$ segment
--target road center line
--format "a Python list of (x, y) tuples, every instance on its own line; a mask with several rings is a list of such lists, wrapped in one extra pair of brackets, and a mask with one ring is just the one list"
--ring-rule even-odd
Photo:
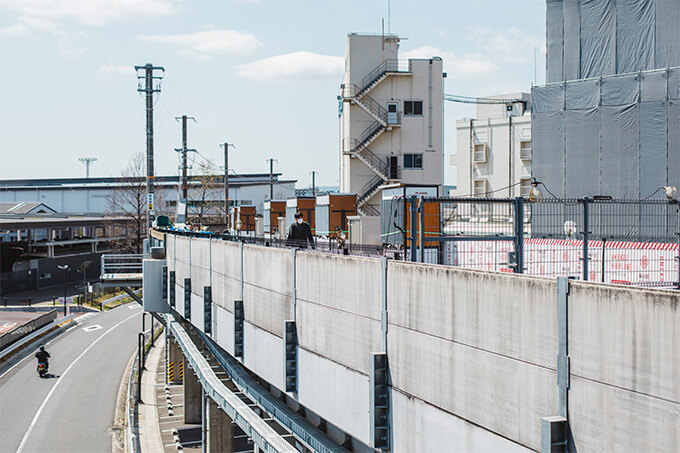
[(62, 380), (74, 365), (96, 344), (109, 333), (122, 324), (138, 315), (136, 313), (119, 322), (113, 326), (94, 341), (72, 362), (60, 376), (56, 383), (50, 390), (40, 406), (29, 426), (17, 450), (17, 453), (21, 453), (38, 419), (47, 403)]

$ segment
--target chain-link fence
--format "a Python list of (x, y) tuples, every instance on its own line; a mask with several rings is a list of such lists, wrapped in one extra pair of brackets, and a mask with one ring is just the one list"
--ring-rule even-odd
[(678, 239), (680, 212), (678, 203), (663, 200), (549, 199), (531, 203), (522, 198), (507, 199), (455, 198), (399, 198), (384, 202), (382, 208), (382, 238), (392, 249), (399, 250), (407, 260), (426, 262), (492, 271), (523, 273), (551, 277), (563, 276), (579, 279), (624, 284), (661, 287), (678, 286)]

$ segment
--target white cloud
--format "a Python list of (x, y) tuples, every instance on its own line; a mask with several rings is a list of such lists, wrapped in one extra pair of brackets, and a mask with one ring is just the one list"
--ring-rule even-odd
[(437, 55), (443, 59), (444, 69), (449, 78), (460, 80), (472, 80), (483, 77), (489, 76), (497, 72), (500, 67), (483, 55), (476, 53), (469, 53), (458, 55), (451, 51), (447, 51), (431, 46), (422, 46), (411, 50), (402, 52), (401, 57), (406, 59), (425, 58), (430, 58)]
[(29, 28), (25, 25), (21, 23), (17, 23), (10, 26), (4, 27), (0, 27), (0, 36), (23, 36), (29, 34)]
[(305, 51), (300, 51), (287, 54), (273, 56), (249, 63), (237, 66), (237, 75), (241, 77), (259, 80), (271, 80), (285, 78), (313, 79), (334, 78), (340, 79), (344, 70), (344, 57), (324, 55)]
[(70, 36), (63, 36), (59, 41), (59, 51), (60, 55), (64, 58), (71, 59), (77, 59), (84, 53), (85, 49), (84, 47), (76, 45)]
[(230, 30), (216, 30), (212, 29), (188, 34), (162, 35), (141, 35), (137, 38), (144, 41), (174, 45), (179, 47), (180, 53), (197, 57), (206, 57), (217, 54), (232, 55), (243, 55), (248, 54), (255, 50), (260, 44), (254, 35)]
[(101, 63), (99, 67), (99, 71), (103, 73), (117, 74), (126, 75), (134, 75), (135, 71), (133, 65), (121, 65), (107, 64)]
[(525, 30), (513, 27), (503, 30), (498, 30), (485, 27), (474, 28), (471, 34), (471, 40), (476, 43), (480, 50), (494, 56), (498, 61), (517, 64), (530, 63), (533, 58), (533, 52), (536, 48), (540, 53), (545, 53), (545, 39), (527, 34)]
[(99, 26), (131, 16), (145, 16), (149, 17), (174, 14), (178, 12), (180, 0), (0, 0), (0, 6), (31, 17), (56, 20), (67, 19), (89, 25)]

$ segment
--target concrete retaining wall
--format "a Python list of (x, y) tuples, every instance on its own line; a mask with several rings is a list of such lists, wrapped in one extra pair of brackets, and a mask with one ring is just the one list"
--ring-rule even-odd
[[(244, 365), (276, 387), (283, 388), (283, 320), (296, 319), (298, 331), (298, 393), (290, 394), (304, 406), (364, 444), (369, 444), (369, 354), (387, 349), (392, 383), (393, 452), (460, 450), (470, 452), (539, 450), (541, 446), (541, 417), (558, 415), (557, 358), (559, 333), (555, 280), (402, 262), (388, 261), (384, 273), (381, 260), (277, 249), (211, 240), (168, 236), (168, 267), (176, 270), (178, 314), (183, 314), (183, 277), (192, 275), (192, 322), (202, 328), (202, 285), (213, 283), (214, 337), (228, 352), (233, 353), (233, 301), (243, 295), (245, 320)], [(568, 341), (570, 361), (569, 419), (577, 451), (675, 451), (680, 443), (680, 313), (677, 293), (571, 281), (568, 302)], [(387, 292), (383, 303), (383, 283)]]

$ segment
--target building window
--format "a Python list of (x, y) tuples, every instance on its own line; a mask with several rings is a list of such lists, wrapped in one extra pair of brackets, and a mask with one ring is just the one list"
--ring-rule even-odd
[(520, 156), (521, 160), (531, 160), (531, 141), (521, 141), (520, 144)]
[(404, 154), (404, 169), (423, 169), (423, 154)]
[(485, 179), (477, 179), (473, 181), (474, 187), (474, 196), (477, 197), (486, 197), (488, 192), (487, 187), (487, 180)]
[(404, 101), (404, 115), (409, 116), (423, 116), (423, 101)]
[(483, 163), (487, 162), (487, 147), (486, 143), (480, 143), (474, 145), (474, 162), (477, 163)]
[(529, 198), (532, 186), (531, 182), (531, 178), (521, 178), (520, 181), (520, 196), (525, 198)]

